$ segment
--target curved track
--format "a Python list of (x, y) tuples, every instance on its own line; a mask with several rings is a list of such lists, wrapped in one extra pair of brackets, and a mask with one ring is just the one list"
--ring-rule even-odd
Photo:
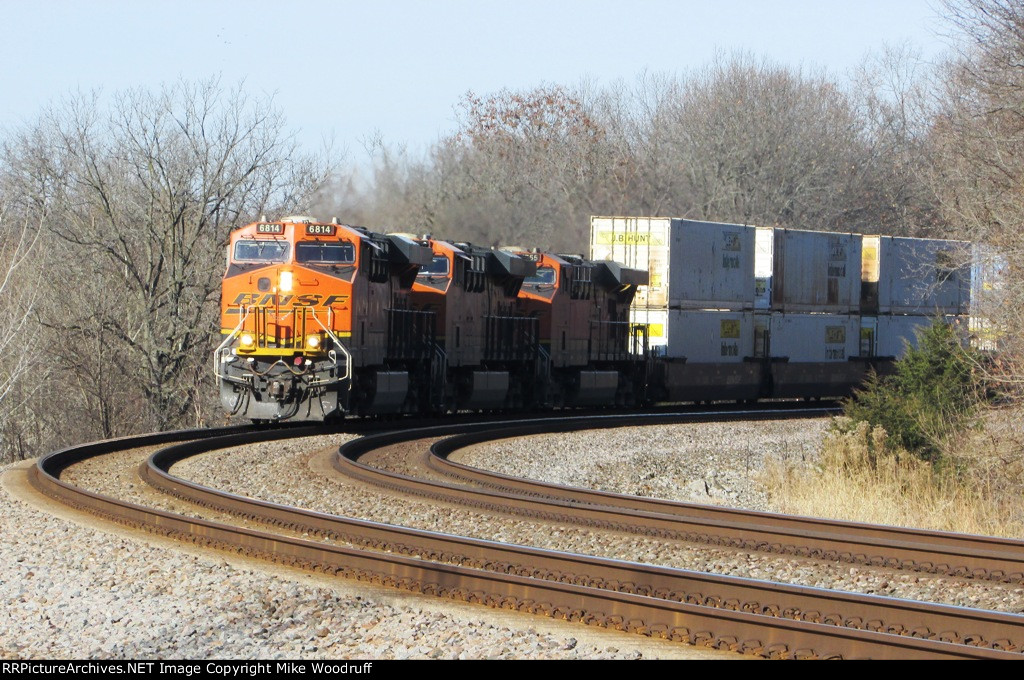
[[(723, 648), (771, 657), (977, 658), (1022, 658), (1016, 651), (1024, 640), (1024, 617), (732, 578), (477, 540), (332, 516), (239, 497), (177, 479), (166, 472), (171, 464), (196, 453), (248, 443), (323, 433), (317, 428), (262, 431), (237, 428), (211, 432), (186, 431), (74, 447), (39, 460), (32, 482), (47, 495), (108, 517), (190, 540), (258, 553), (279, 560), (418, 591)], [(191, 439), (207, 437), (156, 452), (140, 471), (151, 484), (183, 498), (267, 522), (349, 541), (362, 548), (341, 547), (270, 532), (249, 530), (134, 505), (78, 489), (59, 480), (60, 471), (83, 458), (131, 447)], [(474, 430), (478, 438), (508, 422), (444, 427), (369, 436), (346, 445), (346, 461), (375, 446)], [(557, 431), (594, 427), (594, 421), (580, 418), (531, 421), (527, 426)], [(550, 489), (530, 502), (555, 503), (562, 508), (607, 512), (610, 504), (588, 508), (586, 501), (551, 498)], [(616, 417), (615, 423), (630, 424), (631, 417)], [(505, 499), (511, 492), (484, 491)]]
[[(384, 471), (358, 462), (364, 442), (348, 446), (336, 466), (346, 474), (403, 491), (535, 516), (610, 529), (639, 531), (651, 535), (753, 550), (1024, 585), (1024, 542), (1019, 540), (786, 515), (649, 498), (577, 488), (512, 477), (449, 461), (448, 456), (460, 449), (487, 441), (544, 433), (573, 431), (580, 428), (571, 419), (556, 422), (532, 421), (499, 429), (457, 435), (432, 443), (428, 451), (410, 452), (410, 457), (462, 485), (439, 483)], [(699, 422), (710, 415), (724, 420), (751, 416), (742, 412), (727, 412), (696, 417), (622, 417), (586, 422), (589, 429), (670, 422)], [(821, 415), (811, 410), (800, 415)]]

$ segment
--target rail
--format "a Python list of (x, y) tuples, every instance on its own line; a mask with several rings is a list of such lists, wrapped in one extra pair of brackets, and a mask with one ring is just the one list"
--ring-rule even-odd
[[(790, 587), (787, 594), (766, 595), (755, 582), (445, 535), (298, 510), (213, 490), (167, 475), (164, 469), (176, 460), (208, 450), (323, 433), (321, 426), (259, 431), (242, 427), (208, 431), (182, 431), (72, 447), (42, 458), (33, 469), (32, 483), (45, 494), (100, 515), (205, 545), (240, 550), (279, 561), (405, 589), (656, 636), (769, 657), (796, 658), (866, 657), (879, 658), (1018, 658), (1023, 617), (863, 596)], [(59, 479), (60, 472), (71, 464), (107, 452), (185, 439), (194, 440), (158, 451), (144, 464), (146, 480), (176, 495), (190, 495), (198, 502), (278, 525), (313, 528), (313, 535), (337, 535), (375, 549), (349, 548), (145, 508), (73, 487)], [(385, 433), (352, 441), (353, 450), (429, 436), (495, 430), (497, 423), (460, 423), (418, 430)], [(802, 613), (797, 618), (780, 610), (793, 605)], [(579, 417), (579, 428), (593, 424)], [(552, 426), (560, 419), (545, 419)]]

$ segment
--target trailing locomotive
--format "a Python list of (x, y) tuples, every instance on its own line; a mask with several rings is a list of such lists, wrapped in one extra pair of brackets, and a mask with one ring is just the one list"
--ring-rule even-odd
[(629, 322), (630, 305), (639, 287), (648, 283), (647, 273), (623, 267), (610, 261), (595, 262), (571, 255), (556, 255), (534, 251), (516, 251), (522, 257), (536, 263), (536, 272), (525, 280), (519, 294), (519, 306), (523, 314), (538, 319), (540, 340), (539, 355), (545, 370), (537, 390), (536, 403), (545, 406), (634, 405), (645, 399), (648, 365), (643, 359), (647, 352), (646, 327)]
[(434, 413), (461, 410), (545, 408), (566, 405), (637, 403), (644, 398), (646, 372), (644, 354), (629, 351), (643, 333), (628, 322), (628, 308), (638, 284), (646, 283), (646, 274), (607, 263), (490, 248), (397, 234), (383, 235), (360, 228), (290, 216), (277, 222), (259, 222), (235, 230), (230, 238), (222, 298), (222, 342), (213, 355), (223, 405), (231, 414), (255, 420), (324, 420), (349, 414)]

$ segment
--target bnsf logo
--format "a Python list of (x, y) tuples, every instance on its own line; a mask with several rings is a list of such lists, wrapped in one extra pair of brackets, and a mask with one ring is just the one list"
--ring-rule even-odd
[(346, 295), (335, 295), (325, 296), (321, 294), (287, 295), (276, 296), (272, 294), (250, 293), (239, 293), (230, 306), (265, 306), (276, 305), (285, 306), (289, 305), (302, 306), (317, 306), (326, 307), (345, 304), (350, 296)]

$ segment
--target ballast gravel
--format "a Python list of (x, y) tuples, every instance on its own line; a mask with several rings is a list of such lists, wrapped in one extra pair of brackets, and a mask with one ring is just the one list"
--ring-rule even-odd
[(622, 634), (599, 637), (590, 629), (545, 631), (556, 624), (519, 614), (515, 625), (498, 620), (487, 609), (444, 602), (282, 568), (268, 568), (234, 556), (224, 557), (133, 532), (106, 532), (39, 511), (11, 494), (11, 487), (25, 487), (12, 476), (25, 473), (2, 467), (5, 492), (0, 497), (0, 659), (106, 658), (173, 659), (276, 659), (299, 658), (368, 659), (632, 659), (656, 656), (723, 657), (719, 652), (653, 643)]
[[(594, 555), (684, 569), (1002, 611), (1024, 612), (1024, 588), (1014, 585), (871, 568), (840, 563), (813, 562), (575, 526), (554, 525), (524, 517), (491, 515), (470, 507), (393, 494), (339, 474), (327, 465), (325, 451), (312, 452), (324, 444), (336, 446), (345, 438), (323, 437), (261, 444), (213, 452), (182, 461), (171, 472), (195, 482), (273, 502), (289, 504), (323, 512), (491, 540)], [(615, 491), (636, 492), (638, 487), (659, 488), (670, 498), (772, 511), (759, 479), (766, 460), (771, 456), (811, 459), (827, 425), (826, 419), (810, 420), (617, 428), (598, 432), (530, 437), (480, 445), (465, 462), (480, 465), (482, 460), (508, 474)], [(388, 455), (374, 457), (374, 464), (412, 473), (395, 446)], [(710, 490), (699, 492), (689, 481), (698, 480)]]
[[(375, 590), (290, 571), (250, 567), (203, 552), (193, 553), (79, 526), (35, 510), (4, 493), (0, 499), (0, 597), (7, 605), (0, 614), (0, 658), (102, 657), (153, 658), (648, 658), (669, 653), (620, 642), (585, 641), (591, 628), (579, 633), (541, 631), (542, 624), (497, 621), (489, 610), (451, 605), (392, 591)], [(495, 517), (471, 508), (395, 495), (342, 476), (329, 467), (327, 452), (349, 438), (343, 434), (212, 451), (176, 466), (173, 473), (227, 491), (327, 512), (514, 543), (521, 543), (690, 569), (1015, 612), (1024, 611), (1024, 588), (835, 564), (816, 563), (573, 527), (558, 527), (516, 516)], [(764, 510), (773, 509), (757, 478), (768, 457), (812, 460), (826, 424), (825, 420), (661, 426), (506, 440), (459, 452), (453, 459), (515, 475), (627, 493)], [(102, 463), (72, 468), (68, 477), (90, 489), (153, 505), (154, 495), (121, 460), (119, 468)], [(405, 466), (386, 457), (376, 464)], [(176, 511), (176, 500), (160, 501)]]

